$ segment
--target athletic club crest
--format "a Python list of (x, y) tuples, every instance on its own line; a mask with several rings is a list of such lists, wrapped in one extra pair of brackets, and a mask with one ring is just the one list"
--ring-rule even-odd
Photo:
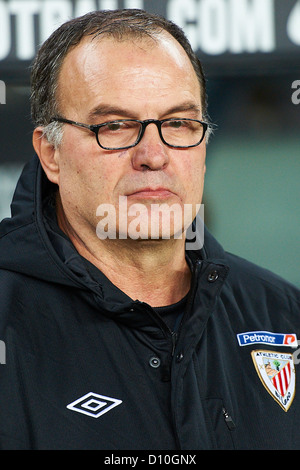
[(287, 412), (292, 403), (295, 393), (295, 369), (292, 354), (276, 352), (272, 351), (256, 350), (251, 352), (252, 358), (258, 375), (264, 386), (277, 403)]

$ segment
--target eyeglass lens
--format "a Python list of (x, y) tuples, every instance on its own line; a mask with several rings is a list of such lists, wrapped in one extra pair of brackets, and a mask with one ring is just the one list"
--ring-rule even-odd
[[(108, 123), (98, 128), (98, 139), (100, 144), (104, 147), (113, 149), (133, 146), (138, 141), (142, 132), (143, 124), (137, 121), (127, 120), (129, 121), (117, 121)], [(170, 120), (162, 122), (161, 133), (165, 142), (170, 145), (176, 147), (187, 147), (197, 145), (203, 137), (204, 129), (200, 122), (191, 120)]]

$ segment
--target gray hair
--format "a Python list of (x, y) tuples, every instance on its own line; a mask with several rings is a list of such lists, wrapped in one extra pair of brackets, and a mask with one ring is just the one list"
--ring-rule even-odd
[(59, 115), (59, 105), (57, 97), (58, 78), (64, 59), (70, 50), (80, 43), (84, 37), (91, 36), (92, 40), (102, 35), (109, 36), (119, 40), (130, 37), (149, 37), (156, 40), (158, 32), (166, 31), (176, 39), (186, 52), (196, 73), (200, 86), (203, 115), (206, 116), (207, 107), (206, 88), (206, 81), (201, 64), (184, 33), (180, 27), (161, 16), (136, 9), (122, 9), (124, 10), (100, 11), (95, 11), (69, 21), (60, 26), (41, 46), (32, 65), (31, 76), (31, 112), (34, 126), (44, 126), (44, 133), (49, 141), (57, 148), (60, 144), (63, 133), (63, 123), (51, 122), (51, 118)]

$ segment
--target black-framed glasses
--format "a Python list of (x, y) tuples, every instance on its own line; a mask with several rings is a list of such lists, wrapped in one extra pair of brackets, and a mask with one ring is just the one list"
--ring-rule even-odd
[(111, 121), (95, 125), (89, 125), (59, 117), (52, 117), (50, 122), (56, 121), (69, 124), (88, 129), (94, 133), (96, 137), (98, 145), (102, 148), (108, 150), (118, 150), (127, 149), (136, 146), (141, 140), (145, 132), (146, 127), (150, 124), (156, 124), (161, 139), (164, 144), (170, 147), (177, 148), (188, 148), (198, 146), (203, 140), (208, 127), (208, 123), (199, 120), (183, 118), (173, 118), (160, 120), (150, 119), (145, 120), (127, 119), (123, 119)]

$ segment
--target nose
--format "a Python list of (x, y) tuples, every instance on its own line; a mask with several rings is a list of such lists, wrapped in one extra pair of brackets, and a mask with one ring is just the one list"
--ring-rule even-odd
[(156, 171), (165, 169), (169, 162), (168, 150), (165, 144), (161, 141), (158, 130), (155, 124), (151, 123), (146, 128), (143, 136), (141, 140), (138, 145), (132, 148), (132, 164), (133, 168), (139, 171), (145, 171), (149, 170)]

